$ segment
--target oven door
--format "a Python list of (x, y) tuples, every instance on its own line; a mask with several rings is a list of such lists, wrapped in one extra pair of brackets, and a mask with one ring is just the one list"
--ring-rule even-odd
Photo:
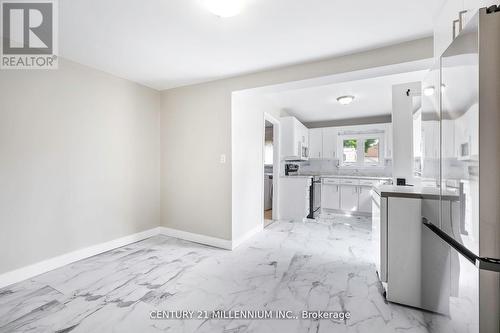
[(311, 218), (314, 218), (319, 214), (321, 206), (321, 179), (317, 178), (319, 179), (313, 179), (312, 187), (313, 193), (312, 191), (311, 214), (310, 212)]

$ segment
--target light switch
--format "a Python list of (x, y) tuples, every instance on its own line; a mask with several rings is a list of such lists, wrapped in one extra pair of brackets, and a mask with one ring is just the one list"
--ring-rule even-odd
[(226, 156), (225, 154), (221, 154), (220, 157), (220, 162), (221, 164), (225, 164), (226, 162)]

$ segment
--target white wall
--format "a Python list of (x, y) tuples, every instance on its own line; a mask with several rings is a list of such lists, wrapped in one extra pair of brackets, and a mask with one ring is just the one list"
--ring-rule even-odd
[[(228, 240), (232, 238), (232, 220), (232, 171), (231, 122), (231, 92), (264, 86), (320, 77), (359, 70), (432, 58), (433, 52), (432, 38), (423, 39), (331, 59), (286, 67), (279, 69), (169, 90), (162, 92), (161, 115), (161, 222), (163, 226), (220, 238)], [(221, 154), (227, 154), (227, 164), (219, 163)]]
[[(392, 113), (393, 135), (393, 180), (396, 184), (396, 178), (406, 178), (407, 183), (414, 184), (413, 165), (413, 115), (414, 107), (412, 94), (421, 92), (421, 82), (413, 82), (411, 83), (394, 85), (392, 90), (393, 108)], [(406, 93), (409, 88), (412, 93), (408, 97)]]
[(159, 125), (160, 93), (153, 90), (81, 65), (60, 59), (59, 70), (22, 70), (0, 71), (0, 273), (8, 271), (75, 250), (159, 226)]
[[(276, 108), (267, 100), (263, 96), (241, 93), (233, 93), (232, 102), (231, 124), (232, 142), (232, 165), (233, 169), (232, 176), (232, 240), (238, 240), (262, 226), (263, 220), (263, 201), (264, 181), (263, 177), (264, 153), (264, 138), (265, 134), (264, 123), (265, 112), (279, 120), (280, 110)], [(279, 157), (279, 140), (273, 144), (275, 149), (272, 153)], [(276, 178), (279, 173), (279, 163), (276, 163), (273, 172)], [(279, 189), (275, 187), (273, 196), (279, 196)], [(275, 127), (276, 134), (279, 138), (279, 128)], [(273, 211), (278, 211), (278, 207), (273, 207)]]

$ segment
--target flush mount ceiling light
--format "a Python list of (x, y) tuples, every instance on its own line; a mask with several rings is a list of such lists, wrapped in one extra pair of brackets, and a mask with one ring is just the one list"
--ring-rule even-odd
[(340, 104), (345, 105), (347, 105), (353, 102), (354, 98), (354, 96), (347, 95), (345, 96), (341, 96), (337, 98), (337, 100)]
[(201, 0), (201, 2), (206, 9), (213, 14), (222, 18), (232, 17), (239, 14), (243, 9), (245, 5), (245, 0)]
[(434, 95), (435, 91), (435, 87), (433, 86), (428, 86), (430, 87), (425, 87), (423, 90), (423, 94), (426, 96), (430, 96)]

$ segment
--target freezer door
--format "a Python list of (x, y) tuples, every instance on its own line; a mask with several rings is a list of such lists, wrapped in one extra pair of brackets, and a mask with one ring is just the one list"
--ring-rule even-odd
[(479, 300), (480, 270), (475, 266), (472, 252), (464, 252), (459, 243), (452, 243), (451, 238), (434, 225), (430, 223), (424, 217), (423, 230), (423, 242), (422, 247), (423, 259), (423, 293), (426, 297), (427, 304), (423, 304), (425, 309), (438, 312), (448, 316), (449, 320), (436, 320), (432, 322), (433, 332), (448, 333), (454, 332), (459, 333), (473, 333), (488, 332), (479, 330)]

